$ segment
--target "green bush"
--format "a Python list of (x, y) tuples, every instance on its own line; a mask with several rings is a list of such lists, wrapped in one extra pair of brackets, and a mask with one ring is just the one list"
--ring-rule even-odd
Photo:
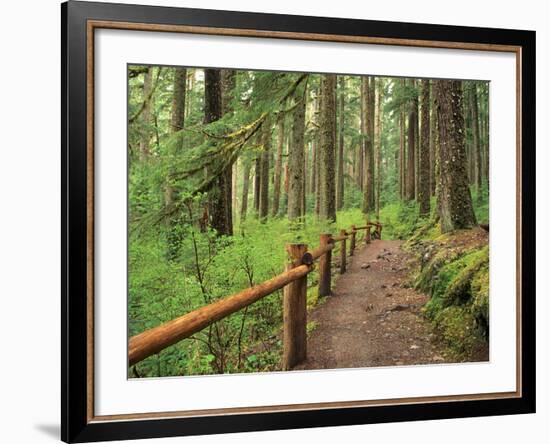
[[(319, 245), (319, 234), (323, 232), (338, 233), (340, 228), (364, 225), (365, 217), (358, 208), (338, 212), (336, 224), (322, 223), (313, 216), (306, 217), (303, 223), (291, 227), (286, 217), (271, 219), (264, 223), (250, 215), (244, 223), (235, 225), (233, 238), (217, 238), (213, 232), (202, 232), (197, 227), (182, 220), (178, 226), (178, 253), (174, 260), (168, 260), (166, 253), (170, 239), (161, 229), (131, 234), (129, 245), (129, 321), (130, 335), (134, 335), (210, 303), (238, 292), (252, 285), (258, 284), (282, 272), (287, 261), (286, 244), (299, 242), (308, 244), (311, 250)], [(184, 340), (141, 362), (135, 368), (139, 376), (158, 376), (242, 372), (279, 369), (281, 350), (280, 337), (282, 322), (282, 291), (277, 291), (188, 339)], [(308, 307), (312, 308), (324, 300), (317, 297), (318, 272), (314, 270), (308, 277)], [(134, 370), (130, 370), (129, 375), (136, 376)]]

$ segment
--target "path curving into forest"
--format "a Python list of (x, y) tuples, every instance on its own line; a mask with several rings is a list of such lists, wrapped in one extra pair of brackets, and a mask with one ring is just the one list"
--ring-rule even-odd
[(308, 314), (308, 322), (314, 322), (316, 326), (308, 338), (307, 360), (295, 367), (295, 370), (349, 368), (437, 363), (446, 362), (443, 345), (436, 340), (427, 321), (422, 317), (421, 308), (428, 300), (428, 296), (406, 286), (408, 271), (413, 259), (410, 254), (401, 249), (402, 241), (386, 240), (374, 240), (370, 244), (359, 249), (349, 258), (348, 271), (337, 278), (333, 294)]

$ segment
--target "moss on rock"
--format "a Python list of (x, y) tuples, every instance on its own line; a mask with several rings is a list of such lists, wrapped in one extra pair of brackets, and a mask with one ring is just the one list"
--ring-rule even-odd
[(420, 259), (420, 269), (414, 277), (414, 286), (432, 296), (424, 308), (425, 315), (432, 323), (439, 336), (446, 342), (453, 357), (457, 359), (466, 359), (475, 353), (476, 347), (487, 340), (489, 324), (489, 249), (486, 239), (472, 234), (472, 230), (463, 230), (452, 233), (448, 233), (432, 239), (423, 239), (410, 247)]
[(466, 304), (471, 301), (473, 295), (472, 282), (482, 268), (487, 266), (488, 262), (488, 247), (486, 247), (467, 254), (457, 261), (452, 264), (454, 269), (462, 268), (452, 279), (442, 295), (445, 306)]
[(473, 316), (469, 310), (458, 306), (451, 306), (445, 308), (438, 312), (433, 320), (436, 330), (441, 336), (449, 347), (449, 351), (454, 358), (459, 359), (463, 359), (470, 354), (480, 339), (475, 330)]
[(481, 332), (485, 338), (488, 338), (489, 332), (489, 265), (488, 261), (478, 270), (471, 283), (472, 297), (471, 311), (474, 317), (476, 326)]

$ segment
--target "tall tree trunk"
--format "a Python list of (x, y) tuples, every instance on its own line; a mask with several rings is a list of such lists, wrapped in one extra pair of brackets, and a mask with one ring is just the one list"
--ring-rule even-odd
[[(405, 138), (405, 105), (402, 103), (399, 108), (400, 113), (399, 114), (399, 181), (399, 195), (403, 200), (405, 197), (405, 188), (406, 180), (405, 171), (406, 173), (405, 164), (405, 155), (406, 151)], [(405, 79), (401, 79), (401, 87), (403, 91), (405, 88)]]
[[(231, 102), (232, 100), (236, 83), (236, 71), (229, 69), (220, 69), (221, 93), (221, 98), (222, 116), (233, 111)], [(228, 226), (228, 230), (232, 235), (233, 231), (233, 164), (229, 163), (226, 167), (222, 174), (223, 188), (226, 195), (224, 199), (226, 207), (225, 209)]]
[[(169, 129), (172, 134), (184, 128), (185, 114), (186, 86), (186, 68), (174, 68), (174, 75), (173, 90), (170, 125)], [(168, 260), (175, 260), (178, 256), (181, 237), (177, 226), (179, 222), (179, 215), (172, 215), (167, 220), (167, 256)], [(174, 186), (168, 180), (165, 186), (164, 193), (164, 205), (167, 210), (171, 209), (174, 204), (176, 193)], [(175, 155), (179, 154), (182, 144), (178, 144)]]
[(484, 91), (486, 91), (485, 100), (485, 109), (483, 122), (484, 132), (484, 154), (485, 162), (483, 171), (485, 179), (487, 183), (487, 187), (491, 186), (490, 185), (490, 178), (489, 174), (490, 170), (490, 156), (489, 158), (490, 149), (489, 142), (490, 144), (489, 127), (489, 111), (488, 90), (488, 85), (487, 82), (484, 86)]
[(315, 138), (315, 136), (312, 141), (312, 163), (311, 167), (310, 186), (311, 193), (316, 197), (317, 191), (317, 177), (318, 173), (317, 168), (317, 162), (318, 150)]
[(269, 180), (270, 176), (269, 173), (270, 165), (271, 135), (271, 120), (268, 115), (262, 126), (262, 147), (260, 167), (261, 168), (260, 181), (259, 217), (261, 222), (265, 222), (268, 215), (269, 199)]
[(302, 189), (302, 193), (301, 212), (302, 216), (305, 216), (307, 211), (307, 205), (306, 201), (307, 191), (308, 166), (309, 150), (309, 144), (304, 142), (304, 169)]
[(249, 186), (251, 167), (252, 163), (249, 159), (245, 159), (243, 163), (243, 181), (242, 192), (241, 205), (240, 216), (241, 224), (246, 218), (248, 204)]
[(170, 131), (174, 133), (183, 129), (185, 116), (186, 92), (187, 72), (187, 68), (175, 68), (174, 71), (173, 92), (171, 110)]
[(430, 119), (430, 134), (429, 138), (430, 162), (430, 195), (434, 196), (435, 194), (436, 181), (435, 176), (436, 159), (435, 157), (436, 135), (437, 128), (436, 124), (435, 111), (435, 106), (436, 102), (434, 97), (433, 86), (433, 82), (431, 82), (430, 89), (431, 94)]
[(419, 157), (420, 145), (420, 114), (419, 97), (418, 81), (414, 78), (413, 83), (415, 92), (414, 99), (414, 104), (416, 108), (415, 117), (415, 152), (414, 156), (415, 162), (414, 189), (414, 199), (418, 201), (419, 183)]
[(421, 144), (419, 152), (419, 164), (418, 199), (420, 206), (419, 212), (421, 216), (427, 216), (430, 212), (430, 124), (430, 84), (429, 80), (421, 80)]
[(475, 183), (475, 169), (474, 146), (473, 140), (474, 129), (472, 109), (472, 87), (471, 82), (464, 84), (463, 98), (462, 103), (464, 114), (464, 126), (470, 130), (471, 138), (465, 137), (466, 155), (468, 166), (468, 179), (471, 186)]
[(375, 92), (375, 81), (374, 77), (368, 77), (366, 84), (366, 98), (365, 109), (367, 113), (366, 120), (367, 131), (365, 143), (365, 172), (363, 200), (363, 212), (368, 215), (375, 210), (374, 176), (374, 126), (375, 118), (374, 114), (375, 108), (375, 100), (374, 96)]
[[(186, 91), (190, 92), (194, 90), (196, 69), (189, 69), (189, 72), (187, 78)], [(189, 116), (191, 107), (191, 94), (186, 94), (185, 109), (185, 118), (186, 120)]]
[(335, 145), (336, 111), (335, 97), (336, 89), (336, 75), (321, 75), (321, 82), (320, 138), (320, 175), (319, 179), (320, 189), (320, 208), (319, 215), (322, 220), (336, 222), (335, 169)]
[[(409, 107), (408, 124), (407, 151), (406, 185), (405, 190), (405, 196), (406, 200), (414, 200), (415, 196), (415, 153), (416, 131), (417, 127), (416, 123), (417, 119), (417, 105), (415, 99), (411, 99)], [(409, 87), (414, 88), (414, 80), (410, 80)]]
[[(231, 203), (231, 194), (227, 189), (231, 182), (226, 176), (225, 171), (221, 171), (209, 193), (210, 224), (213, 229), (215, 229), (218, 235), (232, 235), (232, 226), (231, 213), (227, 211)], [(205, 69), (205, 87), (204, 91), (205, 97), (205, 115), (204, 122), (207, 124), (219, 120), (222, 116), (222, 90), (220, 70), (216, 69)]]
[(283, 152), (285, 136), (285, 121), (284, 116), (280, 116), (278, 122), (278, 130), (277, 151), (275, 160), (274, 181), (272, 213), (273, 218), (279, 213), (281, 185), (282, 167)]
[(235, 220), (238, 210), (238, 205), (237, 186), (239, 170), (239, 163), (243, 164), (237, 158), (237, 161), (233, 163), (232, 173), (231, 202), (232, 202), (231, 207), (233, 209), (234, 215), (232, 215), (232, 220)]
[(293, 111), (292, 139), (289, 147), (288, 162), (288, 217), (290, 221), (297, 221), (301, 219), (303, 215), (301, 211), (302, 207), (303, 185), (304, 149), (305, 112), (306, 106), (306, 91), (304, 86), (297, 88), (294, 99), (296, 105)]
[[(320, 142), (320, 129), (314, 133), (315, 155), (315, 162), (313, 167), (315, 176), (315, 185), (314, 189), (315, 197), (314, 195), (315, 200), (314, 211), (317, 217), (319, 217), (321, 192), (320, 187), (320, 162), (321, 156), (320, 149), (321, 151)], [(317, 128), (320, 128), (320, 90), (317, 89), (314, 101), (314, 114)]]
[(336, 201), (336, 206), (337, 210), (342, 210), (344, 203), (344, 130), (345, 96), (345, 76), (339, 76), (338, 79), (339, 82), (338, 87), (339, 100), (338, 113), (338, 155), (337, 178)]
[(358, 165), (358, 172), (359, 180), (358, 185), (361, 191), (365, 191), (365, 164), (366, 140), (368, 136), (367, 106), (368, 100), (368, 77), (362, 75), (361, 79), (360, 92), (360, 124), (361, 140), (359, 148)]
[(476, 220), (471, 198), (466, 167), (466, 154), (464, 136), (465, 129), (462, 108), (463, 95), (461, 81), (439, 80), (434, 82), (438, 105), (438, 123), (440, 139), (440, 172), (439, 181), (440, 191), (439, 195), (440, 201), (439, 207), (440, 213), (441, 229), (443, 233), (457, 229), (468, 228), (476, 224)]
[(480, 137), (480, 129), (478, 105), (477, 85), (474, 81), (472, 85), (471, 100), (473, 135), (473, 143), (475, 166), (475, 185), (476, 183), (478, 201), (481, 201), (482, 171), (481, 150), (482, 152)]
[(382, 179), (381, 168), (381, 134), (382, 130), (381, 125), (381, 106), (380, 106), (383, 93), (383, 86), (382, 79), (378, 79), (378, 87), (376, 90), (376, 107), (375, 114), (376, 118), (375, 127), (375, 136), (376, 158), (376, 219), (379, 220), (380, 214), (380, 205), (381, 183)]
[(151, 117), (152, 87), (153, 67), (148, 67), (144, 75), (143, 94), (142, 92), (143, 100), (143, 110), (141, 114), (140, 144), (139, 156), (141, 160), (145, 160), (150, 155), (150, 143), (151, 133), (150, 133)]
[(259, 213), (260, 202), (261, 184), (261, 154), (257, 154), (255, 159), (254, 174), (254, 196), (253, 194), (254, 202), (254, 209), (257, 216)]

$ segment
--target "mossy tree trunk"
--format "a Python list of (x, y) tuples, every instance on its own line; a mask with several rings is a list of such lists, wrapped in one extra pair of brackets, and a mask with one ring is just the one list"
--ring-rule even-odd
[(271, 213), (274, 218), (279, 213), (281, 185), (283, 153), (285, 137), (285, 121), (284, 116), (280, 116), (277, 125), (277, 150), (275, 160), (273, 187), (273, 198), (272, 211)]
[[(405, 124), (406, 119), (405, 114), (405, 108), (402, 102), (399, 107), (399, 117), (400, 137), (399, 160), (399, 195), (402, 200), (405, 195), (405, 187), (406, 179), (405, 170), (406, 166), (405, 159), (406, 150), (405, 149), (406, 136), (405, 129), (406, 131)], [(400, 82), (402, 92), (405, 88), (405, 79), (401, 79)]]
[(253, 197), (254, 209), (256, 213), (256, 217), (259, 213), (261, 182), (261, 154), (258, 154), (255, 159), (254, 164), (254, 182)]
[(320, 191), (320, 211), (319, 215), (322, 220), (336, 221), (335, 171), (335, 150), (336, 116), (335, 96), (336, 90), (336, 75), (321, 75), (321, 82), (320, 137), (320, 174), (319, 179)]
[(436, 102), (434, 97), (434, 93), (433, 82), (430, 82), (430, 97), (431, 101), (430, 108), (430, 134), (429, 138), (430, 164), (430, 193), (433, 197), (435, 195), (436, 183), (436, 147), (437, 129), (435, 111), (435, 106)]
[(463, 98), (462, 85), (460, 81), (438, 80), (434, 82), (438, 105), (438, 124), (440, 141), (439, 152), (439, 166), (440, 170), (439, 181), (439, 205), (441, 228), (443, 233), (458, 229), (469, 228), (476, 224), (476, 220), (473, 208), (468, 181), (466, 152), (464, 136), (465, 131), (463, 110)]
[(379, 220), (380, 214), (380, 201), (382, 178), (381, 170), (382, 166), (381, 153), (382, 148), (381, 139), (382, 130), (381, 121), (381, 110), (382, 112), (381, 103), (383, 92), (383, 79), (378, 79), (378, 88), (376, 88), (376, 107), (375, 114), (376, 118), (375, 127), (376, 165), (376, 219)]
[(144, 160), (150, 155), (150, 143), (151, 133), (150, 129), (151, 123), (151, 111), (152, 91), (153, 85), (152, 81), (153, 75), (153, 68), (148, 66), (144, 75), (144, 80), (142, 92), (143, 102), (143, 109), (141, 115), (141, 125), (139, 149), (139, 154), (140, 160)]
[(170, 131), (174, 133), (184, 128), (184, 122), (186, 98), (187, 68), (175, 68), (174, 71), (173, 92), (171, 110)]
[(339, 97), (338, 110), (338, 154), (337, 175), (336, 206), (337, 210), (342, 210), (344, 203), (344, 130), (345, 96), (345, 87), (346, 81), (344, 76), (338, 76), (338, 93)]
[[(221, 96), (222, 116), (233, 112), (232, 103), (236, 82), (236, 71), (229, 69), (222, 69), (220, 74), (221, 78)], [(225, 217), (228, 223), (228, 230), (232, 235), (233, 231), (233, 164), (229, 163), (224, 170), (222, 174), (221, 180), (223, 180), (223, 189), (225, 193), (224, 199), (226, 216)]]
[(363, 202), (363, 212), (368, 215), (375, 211), (374, 174), (374, 128), (375, 118), (374, 114), (375, 108), (375, 81), (374, 77), (368, 77), (366, 87), (366, 100), (365, 104), (366, 116), (366, 128), (367, 130), (365, 144), (365, 172)]
[[(415, 196), (415, 162), (417, 122), (417, 99), (411, 99), (409, 104), (408, 123), (407, 148), (406, 184), (405, 187), (405, 200), (414, 200)], [(409, 88), (414, 91), (414, 80), (409, 80)]]
[(318, 129), (314, 132), (313, 139), (314, 150), (313, 175), (315, 179), (312, 189), (314, 194), (315, 200), (314, 211), (317, 217), (319, 216), (320, 202), (320, 157), (321, 159), (320, 150), (320, 141), (319, 122), (320, 100), (320, 92), (318, 88), (314, 93), (313, 104), (314, 126)]
[[(169, 131), (173, 134), (183, 129), (184, 125), (185, 115), (187, 72), (185, 68), (174, 68), (173, 90)], [(176, 260), (179, 250), (180, 237), (178, 230), (179, 215), (173, 215), (168, 218), (167, 222), (167, 256), (168, 260)], [(164, 205), (168, 211), (174, 204), (176, 196), (176, 191), (173, 185), (168, 180), (165, 187), (164, 194)], [(176, 155), (180, 154), (183, 143), (176, 144)]]
[[(212, 188), (209, 193), (209, 206), (210, 226), (215, 229), (218, 235), (232, 235), (231, 194), (230, 186), (231, 184), (231, 176), (227, 177), (228, 173), (225, 169), (218, 176)], [(222, 91), (221, 72), (217, 69), (205, 69), (205, 87), (204, 91), (205, 101), (205, 113), (204, 122), (207, 124), (219, 120), (222, 116)]]
[(248, 203), (249, 187), (251, 167), (252, 163), (249, 159), (245, 159), (243, 162), (244, 166), (243, 167), (242, 197), (241, 200), (240, 219), (242, 223), (246, 218)]
[(365, 182), (365, 160), (366, 142), (368, 130), (367, 113), (367, 109), (368, 81), (368, 77), (362, 75), (361, 79), (360, 90), (360, 123), (361, 141), (359, 146), (358, 161), (358, 185), (361, 191), (364, 191), (365, 187), (364, 180)]
[(481, 145), (478, 103), (477, 84), (474, 82), (472, 83), (471, 100), (473, 135), (474, 163), (475, 165), (475, 182), (478, 193), (478, 200), (481, 200), (482, 172)]
[(420, 207), (419, 212), (421, 216), (427, 216), (430, 212), (430, 124), (430, 89), (429, 80), (421, 80), (421, 144), (419, 151), (418, 198)]
[(269, 191), (271, 144), (271, 121), (270, 117), (267, 117), (262, 126), (262, 147), (260, 167), (261, 168), (260, 177), (259, 217), (262, 222), (266, 221), (268, 215), (269, 203)]
[(304, 137), (305, 123), (306, 93), (305, 86), (297, 88), (294, 98), (295, 107), (292, 113), (292, 135), (289, 148), (288, 161), (288, 217), (290, 221), (302, 220), (302, 202), (304, 190), (303, 191), (304, 159)]

